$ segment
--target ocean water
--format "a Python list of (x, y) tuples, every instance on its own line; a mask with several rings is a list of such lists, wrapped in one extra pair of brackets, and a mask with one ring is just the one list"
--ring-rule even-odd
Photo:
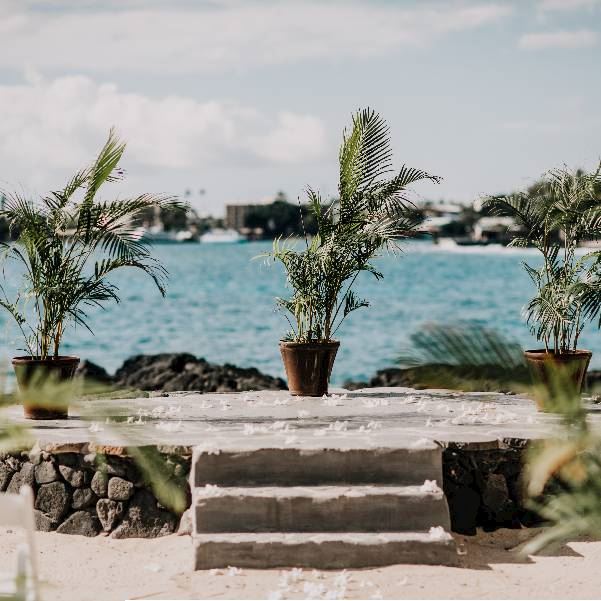
[[(82, 327), (69, 330), (62, 351), (92, 360), (112, 372), (133, 354), (185, 351), (218, 363), (228, 362), (241, 366), (254, 366), (269, 374), (284, 376), (277, 342), (287, 329), (286, 319), (274, 310), (274, 297), (287, 294), (284, 274), (280, 266), (254, 257), (272, 248), (268, 241), (243, 244), (167, 245), (154, 247), (155, 255), (162, 260), (171, 275), (167, 296), (164, 300), (147, 277), (134, 271), (124, 272), (113, 280), (121, 289), (122, 303), (108, 305), (106, 310), (90, 310), (90, 323), (94, 336)], [(537, 346), (522, 318), (522, 308), (532, 294), (531, 282), (521, 266), (523, 259), (536, 263), (535, 251), (489, 247), (445, 249), (427, 242), (410, 242), (402, 255), (381, 257), (376, 261), (385, 278), (379, 282), (367, 274), (361, 276), (357, 289), (358, 294), (370, 300), (371, 307), (359, 310), (349, 317), (339, 332), (341, 345), (332, 376), (333, 384), (341, 384), (345, 379), (366, 380), (379, 369), (392, 365), (400, 350), (408, 344), (409, 336), (427, 322), (450, 323), (470, 321), (492, 328), (528, 347)], [(17, 329), (3, 311), (0, 315), (1, 356), (6, 363), (20, 345)], [(594, 351), (592, 367), (601, 367), (601, 335), (591, 324), (583, 335), (580, 346)], [(8, 278), (15, 280), (9, 269)]]

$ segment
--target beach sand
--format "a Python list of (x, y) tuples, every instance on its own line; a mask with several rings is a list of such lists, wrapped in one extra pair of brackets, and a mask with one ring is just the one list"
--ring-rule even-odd
[[(229, 569), (204, 572), (193, 572), (190, 536), (172, 536), (149, 540), (139, 539), (117, 540), (101, 536), (93, 538), (36, 532), (44, 601), (121, 601), (125, 599), (161, 599), (364, 598), (459, 598), (527, 598), (592, 599), (601, 596), (601, 541), (581, 540), (534, 558), (520, 558), (515, 550), (536, 531), (525, 530), (499, 530), (493, 533), (480, 533), (475, 537), (454, 536), (461, 551), (459, 567), (400, 565), (374, 569), (339, 571)], [(15, 547), (24, 539), (21, 532), (2, 529), (0, 533), (0, 563), (3, 572), (13, 566)]]

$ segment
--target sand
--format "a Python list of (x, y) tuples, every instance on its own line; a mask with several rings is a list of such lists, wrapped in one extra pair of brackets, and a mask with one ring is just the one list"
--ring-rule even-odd
[[(544, 556), (522, 559), (515, 550), (535, 532), (531, 530), (500, 530), (494, 533), (481, 533), (474, 537), (455, 536), (461, 550), (460, 567), (438, 567), (414, 565), (399, 565), (375, 569), (341, 571), (279, 570), (240, 570), (234, 569), (195, 573), (191, 568), (192, 554), (189, 536), (172, 536), (150, 540), (135, 539), (115, 540), (102, 536), (91, 538), (36, 532), (44, 601), (122, 601), (126, 599), (161, 599), (364, 598), (447, 598), (470, 599), (476, 598), (593, 599), (601, 596), (601, 542), (584, 540), (568, 544)], [(3, 571), (12, 567), (16, 545), (23, 540), (21, 532), (2, 529), (0, 533), (0, 563)]]

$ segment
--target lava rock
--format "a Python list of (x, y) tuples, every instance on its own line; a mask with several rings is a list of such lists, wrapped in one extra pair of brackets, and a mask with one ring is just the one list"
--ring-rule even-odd
[(64, 479), (72, 486), (75, 488), (80, 488), (85, 486), (86, 482), (86, 478), (84, 470), (77, 469), (64, 465), (60, 465), (59, 470)]
[(35, 528), (37, 531), (48, 532), (53, 531), (56, 526), (55, 522), (41, 511), (34, 508), (34, 514)]
[(512, 523), (515, 512), (515, 505), (511, 499), (506, 480), (503, 475), (492, 473), (487, 476), (485, 484), (482, 491), (482, 501), (483, 505), (482, 509), (488, 519), (494, 526), (509, 525)]
[(49, 518), (55, 522), (59, 522), (67, 512), (71, 503), (71, 494), (64, 483), (56, 481), (48, 484), (44, 484), (39, 487), (35, 502), (35, 508), (46, 514)]
[(181, 516), (180, 521), (177, 532), (178, 536), (188, 535), (192, 535), (192, 507), (188, 507)]
[(35, 482), (34, 465), (29, 462), (24, 462), (20, 470), (13, 475), (7, 488), (6, 491), (10, 493), (17, 493), (20, 491), (21, 487), (26, 485), (33, 488)]
[(5, 463), (1, 461), (0, 466), (0, 492), (4, 492), (8, 486), (15, 471)]
[(4, 455), (3, 459), (3, 463), (10, 469), (14, 472), (16, 472), (20, 470), (22, 466), (23, 462), (16, 457), (12, 455)]
[(104, 384), (108, 385), (112, 384), (114, 380), (104, 368), (86, 359), (81, 362), (80, 363), (76, 371), (76, 376), (83, 377), (84, 379), (97, 384)]
[(34, 471), (35, 475), (35, 479), (38, 484), (44, 484), (52, 482), (57, 480), (59, 476), (56, 468), (54, 464), (50, 461), (44, 461), (37, 465), (36, 464)]
[(467, 384), (471, 390), (505, 392), (510, 392), (515, 389), (517, 385), (522, 385), (530, 382), (530, 377), (526, 365), (517, 366), (511, 370), (511, 377), (508, 378), (507, 368), (496, 365), (458, 365), (429, 363), (410, 367), (401, 368), (391, 367), (380, 370), (367, 382), (359, 382), (347, 381), (343, 383), (343, 387), (350, 390), (373, 387), (408, 387), (418, 389), (449, 387), (464, 390)]
[(91, 488), (81, 488), (73, 491), (72, 502), (71, 507), (76, 510), (82, 509), (87, 507), (96, 503), (97, 497)]
[(96, 505), (96, 512), (101, 523), (103, 530), (107, 532), (111, 531), (115, 526), (123, 514), (125, 507), (123, 503), (108, 499), (99, 499)]
[(143, 489), (136, 492), (120, 525), (112, 532), (111, 536), (118, 539), (125, 538), (153, 538), (167, 535), (175, 532), (177, 520), (174, 515), (167, 511), (158, 508), (156, 500), (149, 491)]
[(77, 453), (59, 453), (56, 457), (57, 461), (60, 465), (64, 465), (73, 468), (79, 467), (80, 455)]
[(448, 501), (451, 519), (451, 529), (455, 532), (462, 534), (472, 535), (476, 534), (476, 530), (478, 523), (478, 515), (481, 504), (481, 499), (479, 493), (469, 486), (453, 486), (445, 485), (445, 492)]
[(100, 522), (94, 513), (90, 511), (77, 511), (68, 517), (57, 529), (57, 533), (64, 534), (69, 534), (80, 535), (90, 537), (94, 537), (100, 532), (101, 528)]
[(35, 466), (39, 465), (42, 461), (42, 452), (37, 443), (27, 454), (30, 462)]
[(134, 486), (132, 483), (119, 477), (112, 477), (108, 483), (108, 498), (115, 501), (127, 501), (133, 495)]
[(109, 475), (114, 476), (118, 476), (122, 478), (126, 478), (128, 474), (129, 464), (123, 459), (119, 457), (109, 456), (104, 456), (102, 463), (102, 471)]
[(254, 368), (241, 368), (230, 364), (220, 365), (210, 364), (204, 358), (199, 359), (188, 353), (167, 353), (155, 355), (138, 355), (127, 359), (115, 374), (116, 386), (152, 391), (160, 390), (167, 391), (179, 391), (228, 392), (252, 390), (286, 390), (286, 383), (280, 378), (274, 378)]
[(96, 495), (101, 498), (106, 497), (108, 492), (108, 481), (109, 479), (107, 475), (97, 470), (92, 478), (91, 483), (91, 488)]

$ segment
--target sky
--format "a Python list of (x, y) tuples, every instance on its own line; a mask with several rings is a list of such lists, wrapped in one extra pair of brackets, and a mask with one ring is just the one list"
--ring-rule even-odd
[(307, 184), (327, 195), (336, 194), (338, 149), (343, 129), (356, 109), (368, 106), (378, 111), (390, 124), (396, 163), (424, 169), (443, 178), (441, 184), (416, 184), (418, 198), (470, 202), (482, 195), (525, 187), (547, 169), (564, 164), (592, 169), (601, 157), (601, 0), (450, 0), (446, 1), (374, 0), (285, 1), (265, 0), (0, 0), (0, 188), (38, 194), (60, 188), (72, 172), (92, 161), (113, 125), (128, 144), (123, 162), (128, 178), (105, 192), (116, 196), (152, 191), (180, 195), (190, 189), (192, 204), (203, 213), (222, 214), (225, 203), (263, 201), (283, 189), (291, 199), (302, 198)]

